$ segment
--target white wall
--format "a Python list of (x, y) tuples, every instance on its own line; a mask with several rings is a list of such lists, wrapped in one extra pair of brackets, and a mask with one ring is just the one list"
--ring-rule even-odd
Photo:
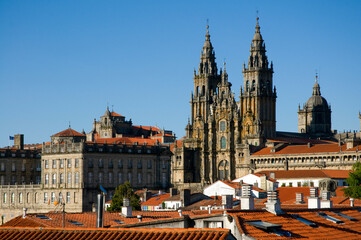
[(235, 190), (235, 189), (227, 185), (220, 181), (218, 181), (210, 185), (203, 190), (203, 194), (207, 195), (208, 196), (214, 196), (229, 195), (233, 195), (233, 197), (236, 197)]

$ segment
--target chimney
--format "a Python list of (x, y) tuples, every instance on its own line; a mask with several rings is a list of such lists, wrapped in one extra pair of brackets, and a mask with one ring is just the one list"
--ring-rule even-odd
[(316, 209), (320, 208), (320, 200), (318, 196), (318, 188), (310, 188), (310, 197), (308, 199), (308, 209)]
[(22, 134), (15, 134), (14, 137), (14, 147), (19, 148), (17, 149), (23, 150), (24, 148), (24, 135)]
[(270, 172), (269, 175), (270, 178), (275, 179), (276, 179), (275, 176), (275, 172)]
[(243, 184), (242, 187), (242, 195), (240, 199), (241, 203), (241, 209), (244, 210), (250, 210), (254, 209), (254, 198), (253, 198), (251, 193), (252, 189), (252, 185), (247, 184)]
[(132, 217), (132, 207), (130, 205), (130, 200), (128, 198), (124, 198), (123, 200), (122, 215), (128, 218), (128, 217)]
[(350, 206), (353, 207), (354, 207), (354, 198), (350, 198)]
[(322, 195), (322, 197), (320, 205), (321, 208), (332, 208), (333, 206), (333, 202), (334, 201), (330, 200), (330, 192), (323, 192)]
[(179, 216), (184, 216), (182, 214), (182, 210), (180, 209), (178, 210)]
[(137, 215), (137, 219), (138, 217), (139, 222), (142, 222), (142, 215)]
[(272, 213), (276, 215), (282, 214), (283, 213), (281, 209), (281, 205), (278, 196), (278, 191), (268, 191), (267, 194), (267, 202), (265, 203), (267, 211)]
[(171, 188), (169, 189), (170, 195), (170, 197), (177, 195), (177, 189), (175, 188)]
[(183, 204), (183, 207), (185, 207), (189, 205), (190, 205), (190, 198), (191, 194), (190, 193), (190, 189), (183, 189), (180, 193), (180, 198)]
[(152, 197), (152, 193), (146, 189), (145, 190), (143, 194), (143, 202), (147, 201), (148, 200)]
[(298, 204), (302, 204), (306, 202), (304, 202), (303, 193), (296, 193), (296, 202), (294, 203)]
[(27, 217), (26, 216), (27, 208), (23, 208), (23, 219)]
[(222, 195), (222, 201), (223, 209), (232, 209), (233, 207), (233, 195)]
[(103, 194), (98, 194), (97, 197), (97, 228), (102, 228), (103, 226), (103, 213), (104, 209), (103, 204)]
[(210, 205), (208, 205), (208, 213), (211, 214), (212, 206)]

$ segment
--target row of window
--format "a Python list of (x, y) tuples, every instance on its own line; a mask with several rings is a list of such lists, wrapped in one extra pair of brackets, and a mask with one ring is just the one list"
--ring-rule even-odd
[[(61, 159), (57, 160), (53, 159), (55, 160), (51, 160), (52, 168), (55, 169), (59, 166), (59, 168), (64, 168), (65, 163), (66, 164), (68, 169), (72, 167), (72, 159)], [(79, 159), (75, 159), (74, 162), (75, 169), (79, 167)], [(45, 169), (48, 169), (49, 167), (49, 160), (44, 160), (45, 164)], [(59, 160), (59, 165), (58, 163)]]
[[(50, 200), (49, 197), (48, 192), (45, 192), (44, 195), (44, 203), (52, 203), (56, 201), (59, 201), (57, 202), (62, 203), (64, 199), (63, 200), (63, 196), (61, 192), (60, 192), (57, 197), (56, 194), (53, 192), (50, 193)], [(23, 193), (19, 193), (18, 195), (17, 202), (21, 204), (26, 200), (26, 203), (31, 203), (31, 194), (29, 193), (26, 194), (26, 199), (23, 198)], [(2, 203), (7, 203), (8, 201), (8, 195), (7, 193), (3, 193)], [(70, 203), (71, 199), (71, 195), (70, 192), (66, 192), (66, 203)], [(14, 204), (15, 202), (15, 193), (11, 193), (10, 196), (10, 203)], [(36, 193), (34, 195), (34, 203), (39, 203), (39, 195), (40, 194)], [(76, 196), (77, 198), (75, 191), (74, 194), (74, 202), (76, 202), (77, 201)]]
[[(17, 175), (12, 175), (11, 178), (11, 183), (9, 183), (13, 185), (17, 183)], [(2, 185), (9, 184), (5, 182), (5, 175), (1, 175), (0, 178), (0, 185)], [(41, 177), (40, 176), (36, 176), (35, 183), (35, 184), (39, 184), (41, 180)], [(23, 184), (26, 183), (26, 178), (25, 176), (21, 176), (21, 181), (19, 183)]]
[[(57, 184), (57, 174), (55, 173), (53, 174), (45, 174), (44, 183), (45, 184), (49, 184), (49, 176), (51, 176), (51, 183), (53, 184)], [(74, 182), (75, 184), (79, 184), (79, 172), (75, 172), (74, 177)], [(69, 184), (69, 186), (72, 182), (72, 173), (67, 173), (67, 184)], [(66, 174), (60, 173), (59, 176), (59, 184), (63, 184), (64, 182), (64, 175)]]
[[(0, 164), (0, 171), (6, 171), (6, 165), (4, 161), (1, 161)], [(19, 170), (23, 171), (26, 171), (26, 161), (24, 160), (21, 165), (21, 169)], [(11, 171), (16, 171), (16, 162), (12, 162), (11, 165)], [(40, 161), (38, 161), (36, 167), (37, 171), (40, 171)]]
[[(97, 164), (99, 168), (103, 168), (104, 166), (104, 162), (102, 159), (98, 159), (96, 164)], [(140, 159), (138, 159), (137, 163), (137, 167), (138, 169), (142, 169), (143, 167), (143, 161)], [(94, 167), (94, 163), (95, 161), (93, 159), (89, 159), (88, 162), (88, 166), (89, 168), (93, 168)], [(128, 163), (127, 166), (129, 169), (133, 168), (133, 164), (134, 160), (132, 159), (128, 159)], [(147, 162), (147, 168), (150, 169), (152, 168), (152, 159), (148, 159)], [(117, 165), (118, 168), (123, 168), (123, 160), (119, 159), (121, 160), (118, 160)], [(108, 163), (108, 168), (114, 168), (113, 160), (109, 160)], [(165, 169), (166, 167), (166, 161), (163, 161), (162, 164), (162, 168)]]
[[(104, 175), (103, 171), (98, 173), (98, 178), (96, 179), (95, 180), (93, 172), (89, 172), (88, 175), (88, 184), (97, 183), (101, 184), (105, 183)], [(126, 174), (120, 173), (119, 172), (117, 176), (118, 178), (118, 184), (123, 184), (125, 180), (126, 181), (129, 181), (131, 184), (133, 181), (133, 173), (129, 172)], [(113, 185), (114, 181), (114, 177), (112, 172), (108, 172), (108, 183)], [(143, 174), (141, 173), (137, 173), (137, 184), (142, 184), (144, 180), (143, 179)], [(146, 180), (148, 185), (153, 183), (152, 178), (152, 173), (147, 173), (146, 176), (147, 176)], [(162, 181), (166, 182), (166, 173), (162, 173)], [(126, 179), (123, 178), (126, 176)]]

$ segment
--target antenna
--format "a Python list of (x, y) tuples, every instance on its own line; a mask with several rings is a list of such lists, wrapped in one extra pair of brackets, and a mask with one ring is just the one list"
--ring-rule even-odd
[(71, 128), (71, 122), (69, 120), (69, 128)]

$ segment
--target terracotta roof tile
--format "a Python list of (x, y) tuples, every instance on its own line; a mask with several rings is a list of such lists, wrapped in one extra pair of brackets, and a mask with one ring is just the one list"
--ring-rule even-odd
[(349, 176), (349, 170), (276, 170), (274, 171), (262, 171), (255, 173), (258, 174), (265, 174), (269, 177), (271, 172), (275, 173), (275, 178), (277, 179), (281, 179), (302, 178), (348, 178)]
[[(109, 144), (123, 144), (132, 145), (135, 143), (137, 143), (139, 145), (144, 145), (142, 144), (148, 145), (152, 145), (157, 144), (157, 139), (153, 139), (137, 137), (123, 137), (119, 138), (98, 138), (96, 139), (96, 143)], [(88, 142), (86, 143), (94, 143), (92, 142), (86, 141)]]
[(166, 199), (170, 197), (170, 193), (166, 193), (162, 194), (158, 196), (153, 197), (146, 201), (141, 204), (143, 206), (158, 206), (163, 203)]
[(111, 114), (112, 117), (125, 117), (117, 113), (112, 111)]
[(69, 137), (80, 136), (84, 136), (84, 135), (70, 128), (69, 128), (65, 130), (60, 132), (53, 135), (51, 136), (54, 137)]

